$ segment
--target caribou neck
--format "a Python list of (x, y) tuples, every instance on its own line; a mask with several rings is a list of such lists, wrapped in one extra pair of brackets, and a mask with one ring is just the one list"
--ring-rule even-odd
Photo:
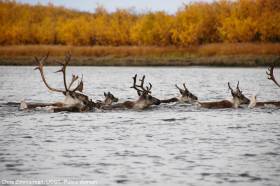
[(182, 103), (190, 103), (191, 104), (196, 102), (196, 101), (191, 99), (190, 97), (186, 96), (180, 96), (176, 98), (178, 99), (178, 101)]
[(239, 98), (235, 97), (233, 98), (232, 98), (231, 102), (233, 106), (233, 108), (238, 108), (240, 105), (241, 104)]
[(138, 98), (138, 100), (134, 102), (133, 107), (134, 109), (141, 110), (146, 108), (149, 107), (149, 106), (146, 100), (140, 98), (139, 100)]

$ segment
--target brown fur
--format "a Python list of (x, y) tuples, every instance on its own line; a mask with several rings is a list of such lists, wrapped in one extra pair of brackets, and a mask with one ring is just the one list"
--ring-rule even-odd
[(40, 107), (47, 107), (49, 106), (62, 107), (64, 106), (64, 104), (60, 102), (55, 102), (57, 103), (26, 103), (27, 107), (27, 109), (34, 109)]
[(280, 101), (267, 101), (265, 102), (257, 102), (255, 107), (264, 107), (266, 105), (272, 105), (278, 107), (280, 107)]
[(167, 103), (178, 102), (179, 100), (179, 99), (175, 97), (173, 98), (162, 100), (160, 100), (162, 104), (163, 103)]
[(198, 100), (197, 96), (193, 95), (187, 88), (184, 82), (183, 84), (183, 89), (178, 86), (177, 87), (177, 83), (175, 86), (179, 91), (181, 95), (182, 96), (178, 98), (176, 97), (175, 97), (168, 99), (161, 100), (161, 103), (165, 103), (180, 102), (191, 103)]
[(106, 110), (117, 109), (132, 109), (134, 107), (135, 103), (136, 102), (130, 101), (126, 101), (122, 103), (118, 103), (113, 105), (107, 105), (102, 107), (102, 109)]
[(140, 85), (138, 85), (136, 84), (137, 80), (137, 74), (135, 74), (135, 75), (133, 78), (133, 85), (134, 86), (130, 87), (136, 90), (139, 97), (138, 98), (136, 101), (126, 101), (122, 103), (116, 104), (109, 106), (105, 106), (101, 108), (106, 109), (115, 109), (119, 108), (124, 109), (145, 109), (151, 106), (152, 105), (158, 105), (161, 103), (160, 100), (150, 95), (151, 93), (152, 84), (150, 83), (149, 82), (149, 86), (144, 87), (145, 74), (139, 81), (140, 81)]
[(211, 109), (217, 109), (228, 108), (232, 108), (234, 106), (233, 103), (227, 100), (221, 100), (223, 101), (207, 102), (200, 102), (198, 103), (202, 106), (200, 107)]

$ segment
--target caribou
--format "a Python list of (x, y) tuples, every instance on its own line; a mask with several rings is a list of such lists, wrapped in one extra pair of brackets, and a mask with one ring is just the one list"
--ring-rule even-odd
[(251, 102), (250, 101), (242, 92), (239, 87), (239, 80), (236, 87), (236, 88), (235, 92), (228, 81), (228, 87), (231, 92), (232, 98), (233, 96), (232, 100), (226, 100), (207, 102), (198, 102), (199, 105), (204, 108), (213, 109), (231, 108), (238, 108), (242, 106), (243, 105), (247, 105)]
[(153, 105), (158, 105), (162, 102), (160, 100), (156, 98), (151, 95), (152, 84), (150, 83), (149, 82), (149, 86), (144, 87), (145, 78), (145, 74), (140, 80), (139, 78), (140, 84), (141, 85), (137, 85), (137, 74), (135, 74), (135, 75), (133, 78), (133, 85), (129, 88), (131, 88), (135, 89), (139, 97), (138, 98), (136, 101), (126, 101), (122, 103), (118, 103), (110, 106), (103, 106), (102, 108), (107, 110), (110, 109), (131, 109), (142, 110), (148, 108)]
[[(254, 97), (253, 95), (250, 103), (248, 107), (250, 108), (259, 107), (269, 107), (271, 106), (276, 107), (280, 107), (280, 101), (265, 101), (259, 102), (258, 103), (257, 98), (255, 94)], [(280, 88), (280, 84), (277, 81), (274, 75), (274, 70), (275, 66), (276, 65), (272, 64), (268, 67), (268, 71), (267, 69), (266, 73), (268, 77), (267, 78), (273, 82), (278, 88)]]
[(187, 88), (185, 83), (183, 83), (183, 88), (185, 89), (180, 88), (176, 83), (175, 86), (179, 91), (181, 95), (179, 97), (175, 97), (168, 99), (161, 100), (161, 103), (170, 103), (174, 102), (187, 103), (193, 103), (197, 101), (198, 100), (197, 96), (196, 96), (190, 92)]
[[(46, 80), (44, 72), (44, 63), (48, 60), (49, 53), (41, 58), (35, 57), (35, 62), (39, 65), (33, 70), (39, 70), (41, 78), (45, 86), (51, 91), (61, 93), (65, 96), (64, 100), (60, 102), (48, 103), (27, 103), (23, 100), (19, 105), (20, 110), (33, 109), (41, 107), (46, 107), (55, 112), (67, 111), (70, 112), (82, 112), (91, 111), (96, 108), (105, 110), (118, 109), (132, 109), (141, 110), (146, 109), (154, 105), (158, 105), (162, 103), (182, 102), (183, 103), (194, 103), (203, 108), (211, 109), (234, 108), (238, 108), (246, 106), (250, 108), (257, 107), (264, 107), (270, 105), (280, 107), (280, 101), (270, 101), (258, 102), (255, 95), (250, 100), (243, 94), (239, 87), (239, 80), (234, 91), (229, 82), (227, 84), (232, 96), (232, 100), (208, 101), (198, 101), (198, 98), (188, 90), (185, 83), (183, 83), (183, 89), (176, 84), (174, 85), (179, 91), (181, 95), (180, 96), (161, 100), (151, 95), (152, 84), (145, 85), (145, 74), (139, 80), (137, 78), (137, 73), (133, 77), (133, 85), (129, 88), (133, 88), (138, 93), (138, 99), (134, 101), (126, 101), (121, 103), (117, 103), (119, 99), (110, 92), (104, 92), (105, 100), (95, 102), (82, 92), (84, 88), (83, 78), (73, 74), (70, 82), (68, 85), (66, 78), (66, 70), (71, 59), (71, 55), (68, 51), (65, 56), (64, 61), (60, 62), (61, 68), (55, 73), (62, 73), (64, 89), (53, 88)], [(269, 80), (273, 81), (276, 86), (280, 89), (280, 85), (274, 75), (275, 64), (271, 64), (266, 72)], [(7, 105), (18, 105), (18, 103), (11, 102)], [(137, 79), (139, 82), (141, 84), (137, 84)]]
[(105, 97), (104, 101), (102, 101), (98, 100), (96, 103), (96, 108), (102, 109), (103, 107), (110, 106), (114, 103), (118, 102), (119, 99), (116, 97), (110, 92), (104, 92), (104, 97)]
[[(80, 79), (78, 75), (72, 75), (72, 79), (70, 83), (67, 85), (66, 76), (66, 68), (68, 65), (71, 59), (71, 54), (67, 53), (65, 56), (64, 62), (60, 62), (58, 63), (62, 66), (60, 70), (56, 71), (56, 73), (57, 73), (61, 72), (63, 76), (64, 90), (51, 87), (47, 82), (47, 81), (44, 74), (44, 63), (47, 59), (49, 55), (49, 52), (48, 54), (40, 59), (39, 60), (36, 56), (35, 60), (38, 65), (34, 70), (39, 70), (42, 80), (45, 85), (50, 91), (55, 92), (62, 93), (65, 97), (64, 101), (60, 102), (52, 103), (29, 103), (21, 102), (20, 107), (20, 109), (31, 109), (41, 107), (51, 107), (51, 109), (55, 112), (65, 111), (76, 112), (83, 112), (93, 110), (95, 106), (95, 103), (86, 95), (82, 93), (83, 91), (84, 84), (83, 83), (83, 78)], [(77, 84), (76, 87), (72, 88), (75, 82), (79, 81)]]

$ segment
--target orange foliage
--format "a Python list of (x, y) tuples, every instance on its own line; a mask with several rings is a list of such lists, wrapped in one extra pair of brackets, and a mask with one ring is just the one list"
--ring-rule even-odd
[(143, 45), (163, 45), (165, 46), (171, 44), (171, 35), (170, 31), (172, 22), (172, 17), (163, 12), (156, 12), (154, 13), (150, 12), (146, 14), (139, 17), (133, 28), (132, 26), (131, 33), (131, 38), (134, 44)]
[(142, 14), (138, 14), (128, 9), (120, 9), (111, 13), (107, 12), (104, 8), (98, 7), (94, 13), (81, 12), (60, 7), (53, 6), (52, 4), (45, 6), (38, 4), (34, 6), (20, 3), (12, 0), (0, 0), (0, 45), (32, 44), (89, 46), (98, 45), (121, 46), (135, 45), (142, 46), (152, 45), (159, 46), (185, 46), (210, 43), (225, 42), (280, 42), (280, 5), (279, 0), (238, 0), (234, 1), (226, 0), (220, 0), (209, 3), (193, 3), (186, 5), (177, 11), (175, 15), (170, 15), (164, 12), (147, 12)]
[(218, 41), (217, 28), (215, 25), (217, 22), (217, 17), (215, 13), (215, 8), (212, 4), (204, 3), (194, 3), (187, 6), (181, 11), (177, 12), (175, 19), (175, 23), (172, 29), (172, 38), (175, 44), (180, 45), (198, 44), (207, 43), (215, 41)]

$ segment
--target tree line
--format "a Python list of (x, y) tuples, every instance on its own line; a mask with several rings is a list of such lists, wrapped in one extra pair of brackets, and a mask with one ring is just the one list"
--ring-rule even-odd
[(55, 6), (51, 4), (45, 5), (30, 5), (17, 2), (13, 0), (0, 0), (0, 45), (17, 45), (32, 44), (89, 46), (94, 45), (127, 46), (133, 45), (142, 46), (181, 46), (198, 45), (210, 43), (220, 43), (225, 42), (229, 43), (244, 42), (280, 42), (280, 4), (279, 0), (238, 0), (234, 1), (226, 0), (220, 0), (209, 3), (203, 2), (197, 2), (184, 5), (174, 14), (168, 14), (162, 11), (138, 13), (130, 9), (119, 9), (114, 12), (109, 12), (101, 6), (96, 8), (95, 12), (92, 13), (79, 11)]

